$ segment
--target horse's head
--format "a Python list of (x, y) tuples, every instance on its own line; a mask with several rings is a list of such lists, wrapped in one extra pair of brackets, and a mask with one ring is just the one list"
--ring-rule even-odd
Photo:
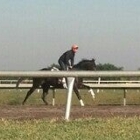
[(83, 59), (83, 60), (78, 63), (79, 64), (74, 65), (75, 70), (76, 69), (83, 70), (96, 70), (96, 66), (95, 59), (87, 60), (88, 59)]

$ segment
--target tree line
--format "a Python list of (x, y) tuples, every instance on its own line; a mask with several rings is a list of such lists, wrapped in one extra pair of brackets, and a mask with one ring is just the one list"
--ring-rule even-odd
[[(108, 63), (102, 64), (100, 63), (96, 65), (96, 70), (101, 71), (113, 71), (118, 70), (116, 71), (121, 71), (125, 68), (121, 67), (118, 67), (112, 64)], [(53, 67), (55, 67), (59, 69), (61, 67), (57, 64), (53, 64), (47, 67), (49, 69)]]

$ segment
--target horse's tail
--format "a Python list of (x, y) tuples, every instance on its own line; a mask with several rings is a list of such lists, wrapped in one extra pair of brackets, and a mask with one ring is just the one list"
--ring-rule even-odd
[(20, 77), (17, 82), (16, 85), (16, 90), (19, 86), (19, 84), (24, 80), (22, 79), (24, 78)]

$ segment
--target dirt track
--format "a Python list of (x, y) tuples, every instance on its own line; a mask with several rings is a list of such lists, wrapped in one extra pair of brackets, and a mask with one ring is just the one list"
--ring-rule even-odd
[[(41, 105), (35, 106), (36, 105), (28, 106), (30, 105), (20, 106), (7, 105), (5, 106), (0, 106), (0, 118), (19, 120), (34, 119), (40, 119), (44, 118), (53, 119), (63, 119), (65, 114), (65, 106), (54, 106), (56, 107), (50, 106)], [(96, 117), (105, 117), (122, 116), (126, 117), (133, 116), (140, 116), (140, 106), (131, 105), (131, 106), (92, 106), (87, 106), (83, 107), (77, 106), (73, 106), (72, 105), (70, 118), (73, 119), (79, 118)]]

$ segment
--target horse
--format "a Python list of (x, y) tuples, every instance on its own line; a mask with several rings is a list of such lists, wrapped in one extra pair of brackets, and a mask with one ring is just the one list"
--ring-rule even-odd
[[(47, 105), (48, 105), (48, 103), (45, 98), (46, 98), (47, 94), (48, 94), (48, 90), (52, 87), (54, 89), (60, 88), (64, 88), (63, 85), (62, 78), (56, 77), (58, 78), (50, 77), (47, 77), (43, 78), (33, 78), (33, 82), (32, 86), (27, 93), (22, 103), (24, 105), (29, 96), (37, 89), (40, 87), (43, 89), (42, 98), (43, 102)], [(83, 70), (87, 71), (96, 70), (96, 68), (95, 59), (87, 60), (89, 59), (84, 59), (80, 61), (80, 62), (73, 66), (74, 67), (70, 70), (72, 71), (77, 70)], [(84, 104), (80, 95), (79, 92), (78, 88), (82, 87), (83, 85), (82, 80), (84, 79), (82, 78), (75, 78), (73, 89), (76, 95), (80, 102), (81, 106), (84, 106)], [(22, 78), (18, 78), (20, 79), (17, 82), (16, 86), (17, 88), (23, 79)], [(41, 69), (41, 71), (48, 71), (53, 69), (50, 68), (45, 68)]]

